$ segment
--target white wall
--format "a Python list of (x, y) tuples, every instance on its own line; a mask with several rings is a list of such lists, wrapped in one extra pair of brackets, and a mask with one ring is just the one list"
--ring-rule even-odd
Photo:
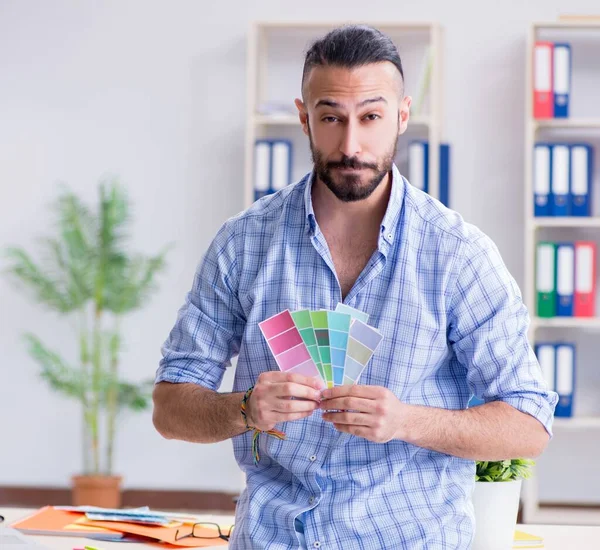
[[(37, 237), (49, 233), (52, 221), (47, 205), (56, 196), (56, 182), (64, 181), (92, 201), (99, 177), (116, 173), (128, 187), (135, 206), (134, 245), (149, 254), (172, 240), (178, 244), (169, 257), (169, 270), (161, 280), (161, 290), (142, 311), (128, 318), (124, 326), (127, 347), (122, 364), (132, 379), (153, 377), (159, 358), (159, 346), (168, 334), (200, 257), (220, 223), (241, 209), (245, 104), (245, 44), (248, 22), (255, 19), (296, 19), (438, 20), (445, 28), (445, 137), (453, 146), (452, 206), (494, 238), (520, 285), (523, 281), (523, 212), (524, 48), (529, 21), (554, 19), (561, 12), (592, 13), (598, 4), (592, 0), (572, 0), (567, 7), (558, 0), (487, 2), (426, 0), (411, 3), (363, 2), (348, 0), (289, 2), (268, 1), (211, 3), (188, 1), (111, 0), (102, 2), (1, 0), (0, 13), (0, 245), (17, 244), (31, 247)], [(0, 348), (2, 352), (0, 386), (0, 484), (64, 486), (80, 466), (80, 422), (78, 406), (50, 392), (38, 376), (36, 365), (27, 357), (19, 335), (31, 330), (73, 358), (75, 351), (69, 326), (55, 315), (40, 310), (0, 278)], [(119, 433), (116, 466), (129, 487), (237, 490), (240, 478), (228, 442), (205, 447), (163, 440), (154, 432), (149, 413), (125, 417)], [(587, 498), (583, 471), (577, 484), (578, 468), (569, 468), (570, 475), (543, 489), (542, 495), (555, 500), (570, 490), (573, 498)], [(590, 455), (596, 455), (600, 448), (579, 441)]]

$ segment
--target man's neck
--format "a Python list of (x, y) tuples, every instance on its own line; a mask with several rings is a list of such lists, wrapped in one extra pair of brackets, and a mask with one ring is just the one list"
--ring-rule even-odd
[(312, 197), (313, 207), (317, 221), (322, 228), (328, 227), (338, 231), (342, 230), (354, 235), (358, 232), (363, 233), (365, 229), (369, 230), (378, 229), (386, 212), (392, 188), (392, 173), (390, 170), (372, 194), (367, 198), (359, 201), (345, 202), (337, 198), (319, 178), (315, 177), (312, 189)]

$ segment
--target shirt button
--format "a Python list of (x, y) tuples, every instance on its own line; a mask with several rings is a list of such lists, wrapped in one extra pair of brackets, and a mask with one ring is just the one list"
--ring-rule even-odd
[(320, 541), (315, 541), (313, 544), (314, 547), (316, 548), (320, 548), (321, 544)]
[(388, 234), (388, 239), (392, 239), (392, 234)]
[(312, 504), (314, 503), (315, 499), (314, 495), (313, 497), (310, 497), (309, 500), (309, 504), (313, 505)]
[(316, 459), (317, 458), (316, 455), (312, 455), (311, 457), (310, 455), (310, 461), (314, 462)]

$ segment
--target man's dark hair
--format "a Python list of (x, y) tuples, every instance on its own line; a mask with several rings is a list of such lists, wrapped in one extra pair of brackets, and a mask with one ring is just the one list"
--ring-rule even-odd
[(306, 79), (310, 71), (317, 66), (334, 66), (351, 69), (374, 63), (387, 61), (392, 63), (400, 73), (402, 86), (404, 79), (402, 64), (397, 48), (389, 37), (377, 29), (364, 25), (347, 25), (333, 30), (312, 44), (306, 54), (302, 78), (302, 89), (303, 93)]

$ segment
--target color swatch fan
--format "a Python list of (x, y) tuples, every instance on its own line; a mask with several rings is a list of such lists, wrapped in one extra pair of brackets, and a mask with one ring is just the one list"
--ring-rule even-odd
[(286, 310), (262, 322), (259, 326), (280, 369), (286, 372), (294, 372), (319, 378), (325, 387), (330, 387), (355, 384), (384, 337), (374, 328), (367, 325), (368, 315), (360, 311), (340, 303), (335, 311), (323, 310), (312, 311), (307, 309), (290, 312)]
[(289, 311), (286, 310), (260, 323), (259, 326), (281, 371), (301, 374), (305, 376), (318, 378), (323, 386), (326, 386), (320, 372), (311, 356)]

